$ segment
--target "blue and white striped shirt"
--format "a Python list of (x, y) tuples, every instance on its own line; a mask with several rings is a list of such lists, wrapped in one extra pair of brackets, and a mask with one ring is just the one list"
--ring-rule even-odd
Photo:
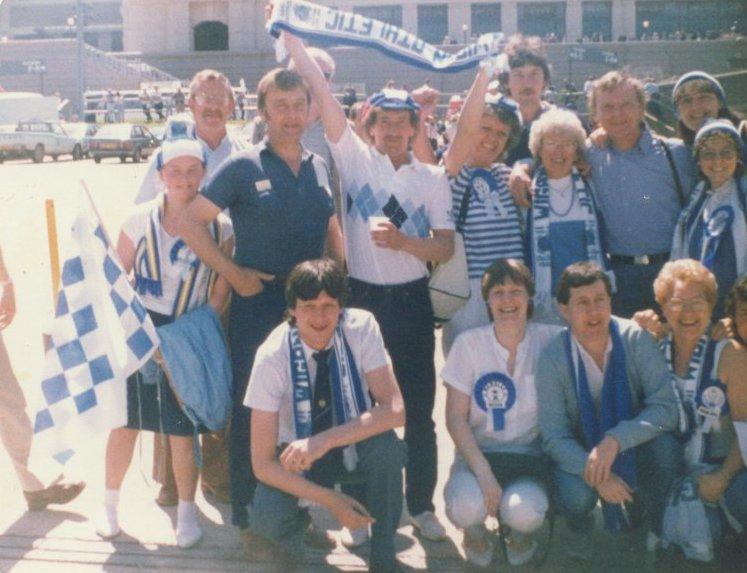
[[(505, 164), (496, 163), (489, 169), (498, 183), (498, 188), (491, 193), (497, 193), (500, 207), (499, 215), (473, 189), (471, 193), (465, 221), (462, 229), (470, 279), (479, 279), (490, 264), (498, 258), (513, 258), (525, 262), (523, 221), (508, 188), (510, 169)], [(458, 217), (463, 197), (470, 184), (473, 168), (464, 164), (456, 177), (449, 177), (451, 187), (453, 216), (455, 222)]]

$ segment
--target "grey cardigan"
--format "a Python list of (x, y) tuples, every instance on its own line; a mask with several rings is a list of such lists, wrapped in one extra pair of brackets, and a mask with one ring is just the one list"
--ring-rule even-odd
[[(618, 439), (622, 451), (646, 442), (662, 432), (675, 429), (678, 419), (677, 404), (668, 370), (663, 356), (650, 334), (629, 320), (612, 317), (618, 324), (625, 351), (627, 371), (635, 417), (631, 420), (621, 422), (606, 433)], [(561, 469), (572, 474), (583, 475), (588, 454), (583, 445), (578, 403), (564, 344), (564, 333), (560, 333), (547, 345), (540, 356), (536, 376), (539, 419), (543, 448)]]

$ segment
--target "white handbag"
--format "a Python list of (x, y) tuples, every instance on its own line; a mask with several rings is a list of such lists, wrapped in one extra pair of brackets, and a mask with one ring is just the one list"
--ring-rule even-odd
[(456, 231), (454, 235), (454, 253), (450, 259), (442, 263), (438, 263), (432, 270), (429, 281), (429, 291), (435, 322), (444, 323), (451, 319), (457, 311), (469, 301), (471, 295), (466, 254), (462, 230), (466, 216), (472, 187), (468, 187), (465, 191), (460, 207), (459, 215), (456, 222)]

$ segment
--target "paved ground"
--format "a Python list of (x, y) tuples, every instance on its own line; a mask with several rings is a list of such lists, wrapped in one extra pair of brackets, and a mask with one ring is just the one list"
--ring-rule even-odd
[[(212, 503), (197, 493), (205, 537), (197, 547), (187, 551), (176, 548), (174, 539), (175, 509), (160, 509), (153, 501), (156, 490), (149, 479), (152, 440), (149, 434), (139, 441), (133, 462), (122, 489), (121, 522), (124, 534), (112, 543), (97, 538), (89, 519), (96, 515), (103, 496), (104, 437), (93, 437), (90, 444), (70, 464), (69, 477), (86, 480), (88, 487), (79, 498), (67, 506), (42, 512), (28, 513), (6, 453), (0, 450), (0, 572), (42, 572), (145, 571), (255, 572), (288, 571), (288, 567), (245, 561), (234, 528), (225, 525), (229, 520), (228, 506)], [(0, 238), (7, 264), (16, 281), (18, 312), (15, 322), (3, 334), (17, 374), (31, 404), (42, 363), (41, 330), (51, 314), (52, 305), (43, 206), (44, 197), (54, 197), (61, 222), (68, 219), (76, 199), (79, 178), (86, 180), (111, 234), (118, 226), (134, 194), (136, 182), (144, 166), (105, 161), (95, 166), (92, 161), (37, 164), (13, 162), (0, 165), (0, 200), (2, 219)], [(615, 539), (600, 533), (593, 538), (597, 557), (593, 566), (582, 567), (561, 557), (566, 532), (561, 525), (556, 530), (545, 571), (583, 571), (682, 570), (685, 566), (656, 564), (644, 550), (640, 531)], [(403, 521), (397, 540), (400, 561), (413, 570), (446, 571), (468, 571), (460, 555), (461, 534), (449, 525), (449, 540), (439, 543), (421, 542)], [(367, 546), (352, 554), (340, 546), (329, 554), (308, 550), (306, 560), (296, 571), (364, 571)], [(439, 447), (439, 481), (436, 496), (437, 514), (446, 522), (443, 509), (442, 490), (454, 450), (443, 421), (445, 392), (439, 387), (436, 406)], [(745, 563), (731, 558), (708, 567), (708, 571), (745, 571)], [(330, 516), (318, 513), (319, 519), (334, 529)], [(438, 368), (443, 358), (437, 353)], [(60, 223), (60, 234), (66, 226)]]

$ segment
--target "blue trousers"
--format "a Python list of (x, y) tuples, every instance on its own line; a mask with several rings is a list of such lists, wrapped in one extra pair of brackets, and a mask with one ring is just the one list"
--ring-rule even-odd
[(414, 516), (426, 511), (434, 511), (433, 499), (437, 478), (437, 450), (435, 428), (432, 416), (435, 398), (435, 367), (434, 362), (435, 340), (432, 309), (427, 286), (426, 278), (398, 285), (375, 285), (350, 278), (350, 306), (366, 309), (373, 313), (380, 326), (385, 345), (392, 360), (394, 372), (403, 396), (406, 410), (405, 440), (408, 454), (405, 489), (408, 511)]
[(250, 451), (250, 409), (243, 405), (249, 378), (257, 349), (275, 327), (281, 324), (286, 307), (283, 286), (270, 282), (261, 293), (251, 297), (240, 297), (234, 293), (231, 304), (228, 333), (233, 373), (233, 406), (229, 438), (229, 464), (232, 511), (232, 524), (245, 529), (248, 525), (247, 504), (251, 503), (257, 481), (251, 468)]
[(617, 291), (612, 298), (612, 311), (614, 315), (629, 319), (639, 310), (652, 308), (659, 309), (654, 297), (653, 283), (664, 263), (656, 263), (641, 266), (615, 263), (611, 264), (615, 275)]
[[(394, 572), (396, 555), (394, 540), (402, 508), (402, 471), (406, 458), (405, 447), (392, 430), (357, 443), (358, 463), (356, 470), (363, 478), (365, 493), (364, 505), (375, 520), (372, 526), (370, 570), (380, 572)], [(256, 489), (249, 525), (253, 532), (265, 538), (287, 544), (290, 551), (300, 547), (297, 535), (304, 524), (303, 515), (299, 510), (297, 498), (276, 488), (259, 483)]]
[[(682, 462), (682, 447), (672, 433), (664, 433), (641, 445), (636, 448), (636, 471), (638, 483), (636, 495), (640, 495), (648, 511), (649, 529), (660, 536), (667, 495), (674, 479), (679, 475)], [(555, 499), (560, 513), (566, 517), (569, 529), (578, 533), (590, 532), (593, 526), (593, 517), (591, 513), (599, 499), (597, 491), (586, 483), (582, 476), (566, 472), (556, 467), (554, 473), (554, 481)]]
[(725, 505), (733, 517), (741, 524), (743, 528), (747, 528), (747, 470), (743, 469), (735, 476), (732, 479), (724, 494)]

